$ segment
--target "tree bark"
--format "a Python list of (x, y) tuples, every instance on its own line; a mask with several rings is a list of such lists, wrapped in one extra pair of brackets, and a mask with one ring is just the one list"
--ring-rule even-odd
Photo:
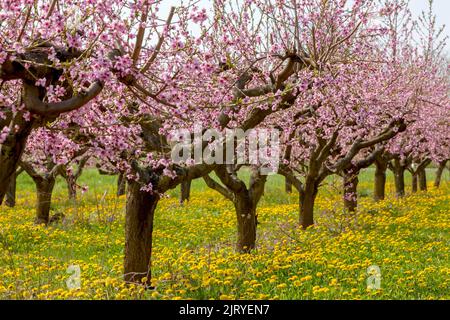
[(256, 208), (247, 190), (243, 190), (239, 193), (235, 193), (235, 197), (234, 204), (236, 212), (237, 218), (238, 239), (236, 244), (236, 248), (238, 252), (246, 253), (250, 251), (255, 248), (256, 242), (256, 231), (257, 223), (256, 212)]
[(10, 183), (9, 181), (8, 189), (6, 195), (5, 205), (12, 208), (15, 206), (16, 200), (16, 181), (17, 177), (15, 173), (11, 178)]
[(359, 181), (358, 176), (359, 173), (358, 170), (350, 170), (345, 172), (343, 177), (344, 195), (343, 197), (344, 201), (344, 207), (350, 212), (355, 212), (357, 207), (357, 186)]
[(289, 194), (292, 193), (292, 184), (289, 180), (285, 178), (285, 192)]
[(427, 191), (427, 184), (426, 169), (424, 168), (418, 172), (418, 175), (419, 187), (421, 191)]
[(416, 173), (412, 173), (412, 193), (416, 193), (418, 190), (418, 174)]
[(443, 161), (439, 162), (439, 165), (436, 171), (436, 174), (434, 183), (434, 187), (439, 188), (441, 183), (442, 175), (446, 167), (446, 164), (448, 160)]
[(404, 174), (404, 172), (405, 170), (402, 168), (397, 169), (394, 174), (395, 178), (395, 182), (396, 194), (398, 197), (403, 197), (405, 194)]
[(119, 173), (118, 177), (117, 186), (117, 196), (120, 196), (125, 195), (126, 191), (126, 180), (123, 173)]
[[(399, 163), (395, 163), (393, 167), (394, 174), (394, 178), (396, 193), (397, 197), (404, 197), (405, 195), (405, 188), (404, 177), (405, 167), (399, 164)], [(395, 160), (395, 162), (400, 162), (397, 160)]]
[(191, 184), (191, 180), (186, 180), (182, 182), (180, 188), (180, 202), (181, 204), (185, 202), (185, 201), (189, 201), (190, 197)]
[(208, 186), (216, 190), (234, 203), (237, 220), (237, 237), (236, 248), (238, 252), (247, 253), (256, 247), (256, 237), (257, 219), (256, 208), (264, 192), (265, 184), (267, 180), (267, 176), (260, 173), (260, 169), (255, 166), (251, 166), (251, 174), (248, 189), (244, 182), (238, 178), (235, 168), (220, 166), (214, 170), (224, 186), (222, 186), (209, 177), (203, 178)]
[(53, 177), (49, 177), (44, 179), (35, 180), (36, 187), (37, 191), (37, 200), (36, 211), (35, 224), (43, 224), (48, 225), (50, 218), (50, 209), (53, 189), (55, 184), (56, 179)]
[(65, 178), (67, 184), (69, 200), (76, 200), (77, 197), (76, 182), (75, 178), (73, 176), (67, 175)]
[(22, 113), (17, 113), (12, 120), (13, 127), (18, 128), (14, 130), (14, 134), (10, 134), (0, 146), (0, 204), (1, 204), (8, 189), (11, 178), (15, 173), (20, 159), (24, 150), (29, 135), (33, 127), (34, 120), (24, 121)]
[(314, 205), (318, 190), (317, 183), (311, 178), (307, 177), (304, 188), (303, 192), (300, 192), (300, 201), (299, 199), (300, 207), (300, 214), (299, 221), (301, 226), (305, 229), (310, 226), (314, 224)]
[[(151, 194), (141, 190), (141, 185), (134, 181), (128, 181), (128, 188), (126, 210), (125, 235), (124, 279), (127, 282), (144, 284), (147, 286), (151, 286), (151, 263), (153, 223), (155, 211), (160, 197), (156, 194)], [(142, 278), (146, 278), (145, 282)]]
[(380, 201), (385, 199), (385, 190), (386, 180), (387, 162), (377, 161), (375, 163), (376, 168), (375, 168), (374, 189), (374, 201)]

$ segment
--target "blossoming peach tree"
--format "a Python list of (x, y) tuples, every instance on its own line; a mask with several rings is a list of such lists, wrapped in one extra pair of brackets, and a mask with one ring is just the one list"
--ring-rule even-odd
[[(406, 48), (402, 57), (395, 61), (382, 44), (396, 30), (391, 26), (379, 26), (380, 16), (389, 16), (399, 8), (374, 0), (343, 1), (307, 0), (250, 0), (234, 2), (214, 0), (210, 11), (200, 8), (196, 1), (185, 1), (163, 13), (161, 1), (84, 0), (18, 1), (0, 0), (0, 201), (20, 162), (31, 176), (53, 177), (58, 165), (66, 165), (86, 152), (103, 171), (119, 173), (126, 178), (128, 187), (125, 217), (124, 281), (151, 285), (151, 264), (153, 219), (159, 201), (168, 190), (193, 179), (201, 178), (233, 202), (236, 210), (238, 233), (237, 249), (246, 253), (256, 246), (256, 207), (264, 189), (265, 178), (258, 163), (252, 166), (252, 180), (248, 187), (237, 175), (240, 165), (211, 161), (227, 145), (227, 139), (211, 137), (187, 144), (188, 149), (200, 148), (204, 158), (174, 161), (172, 143), (179, 134), (194, 136), (196, 127), (212, 128), (221, 134), (231, 129), (244, 130), (270, 128), (281, 130), (285, 149), (279, 171), (298, 188), (300, 195), (300, 222), (305, 228), (313, 223), (314, 200), (321, 182), (331, 174), (343, 174), (348, 195), (355, 192), (355, 177), (361, 168), (370, 164), (388, 148), (387, 144), (416, 122), (415, 111), (428, 100), (427, 107), (446, 104), (448, 100), (430, 100), (434, 93), (418, 90), (435, 72), (423, 70), (421, 56)], [(39, 165), (39, 174), (28, 162)], [(391, 41), (388, 46), (395, 48), (399, 41)], [(208, 175), (216, 172), (219, 182)], [(233, 141), (233, 154), (239, 148)], [(45, 162), (39, 155), (45, 150)]]

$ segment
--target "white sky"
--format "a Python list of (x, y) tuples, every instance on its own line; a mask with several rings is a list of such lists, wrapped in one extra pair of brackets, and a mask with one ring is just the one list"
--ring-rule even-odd
[[(436, 14), (436, 19), (438, 26), (445, 25), (445, 33), (450, 39), (450, 0), (435, 0), (433, 5), (435, 16)], [(410, 0), (410, 8), (414, 16), (420, 15), (422, 11), (428, 11), (428, 0)]]
[[(438, 26), (445, 25), (445, 33), (450, 39), (450, 0), (434, 0), (433, 6), (437, 21)], [(422, 11), (428, 11), (428, 0), (410, 0), (410, 8), (414, 16), (416, 17), (421, 14)], [(175, 6), (180, 4), (184, 0), (163, 0), (161, 8), (161, 13), (165, 16), (168, 14), (170, 6)], [(202, 8), (211, 9), (213, 0), (199, 0), (198, 6)], [(447, 49), (449, 52), (450, 43), (447, 43)]]

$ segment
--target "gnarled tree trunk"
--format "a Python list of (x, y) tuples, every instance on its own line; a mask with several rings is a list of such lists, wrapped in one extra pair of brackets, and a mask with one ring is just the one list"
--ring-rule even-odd
[(374, 200), (376, 201), (380, 201), (385, 199), (385, 190), (386, 180), (387, 162), (380, 161), (376, 161), (375, 163), (375, 167), (374, 188)]
[(220, 179), (224, 186), (221, 185), (208, 176), (204, 176), (204, 180), (209, 187), (214, 189), (233, 202), (235, 208), (237, 220), (237, 237), (236, 248), (238, 252), (247, 253), (256, 247), (256, 236), (257, 220), (256, 207), (263, 194), (267, 176), (260, 173), (260, 169), (256, 166), (252, 166), (250, 180), (248, 189), (244, 182), (237, 177), (237, 168), (230, 166), (219, 166), (215, 171), (217, 175)]
[(256, 240), (256, 229), (257, 227), (256, 208), (247, 190), (243, 190), (239, 193), (235, 193), (235, 197), (234, 204), (236, 212), (237, 218), (238, 240), (237, 238), (236, 248), (238, 252), (249, 252), (255, 248)]
[(405, 170), (403, 168), (399, 168), (395, 170), (394, 175), (395, 182), (396, 194), (398, 197), (402, 197), (405, 195), (405, 191), (404, 174)]
[(126, 192), (126, 181), (125, 176), (123, 173), (119, 173), (117, 183), (117, 196), (121, 196), (125, 194)]
[(15, 206), (16, 200), (16, 181), (17, 177), (15, 173), (11, 178), (6, 195), (5, 205), (12, 208)]
[(394, 179), (396, 192), (396, 196), (399, 197), (404, 197), (405, 195), (405, 186), (404, 175), (406, 168), (406, 166), (402, 164), (400, 160), (398, 159), (394, 159), (392, 167), (392, 170), (394, 174)]
[(73, 176), (67, 175), (65, 178), (67, 184), (69, 200), (76, 200), (77, 197), (76, 182)]
[(50, 209), (53, 189), (55, 184), (56, 179), (51, 176), (46, 178), (40, 179), (34, 179), (36, 185), (37, 195), (36, 215), (35, 220), (35, 224), (43, 224), (48, 225), (50, 218)]
[(358, 177), (359, 171), (357, 170), (351, 170), (344, 172), (343, 180), (344, 192), (343, 198), (344, 200), (344, 207), (350, 212), (355, 212), (357, 207), (357, 186), (359, 181)]
[(77, 167), (75, 171), (69, 170), (68, 166), (60, 166), (59, 173), (65, 180), (67, 185), (68, 191), (69, 200), (76, 200), (77, 196), (77, 181), (82, 174), (83, 170), (89, 159), (89, 156), (85, 156), (86, 150), (88, 149), (81, 149), (78, 153), (74, 155), (74, 159), (82, 155), (85, 155), (80, 159), (77, 160)]
[(427, 191), (427, 184), (426, 169), (424, 168), (418, 172), (418, 175), (419, 187), (421, 191)]
[(316, 196), (317, 196), (318, 188), (316, 181), (309, 177), (307, 177), (304, 188), (303, 192), (300, 192), (300, 201), (299, 199), (300, 207), (300, 214), (299, 221), (301, 226), (305, 229), (310, 226), (314, 224), (314, 207)]
[(436, 174), (434, 183), (434, 187), (439, 188), (440, 186), (443, 173), (446, 167), (446, 164), (448, 160), (443, 161), (439, 162), (438, 167), (436, 171)]
[(11, 178), (15, 173), (26, 144), (28, 137), (30, 134), (35, 120), (25, 121), (23, 118), (23, 114), (18, 112), (11, 121), (14, 133), (10, 133), (4, 142), (0, 146), (0, 204), (1, 204), (8, 189)]
[(191, 184), (191, 180), (186, 180), (182, 182), (180, 186), (180, 202), (181, 204), (185, 202), (185, 201), (189, 201), (190, 197)]
[(289, 180), (285, 178), (285, 192), (289, 194), (292, 193), (292, 184)]
[(418, 174), (416, 173), (412, 173), (412, 192), (415, 193), (418, 191)]
[(151, 283), (151, 265), (152, 243), (153, 223), (155, 210), (160, 197), (156, 194), (151, 194), (141, 190), (141, 185), (134, 181), (128, 181), (128, 188), (126, 210), (125, 235), (124, 279), (127, 282), (143, 284), (143, 278), (147, 278), (144, 284), (150, 287)]

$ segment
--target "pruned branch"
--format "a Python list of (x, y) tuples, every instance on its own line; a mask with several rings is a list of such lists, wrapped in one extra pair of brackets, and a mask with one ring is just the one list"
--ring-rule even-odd
[(396, 136), (397, 134), (406, 130), (406, 126), (403, 120), (393, 120), (389, 125), (384, 131), (375, 137), (369, 140), (362, 141), (361, 139), (357, 139), (353, 144), (348, 152), (344, 158), (339, 161), (332, 167), (329, 168), (333, 172), (338, 172), (344, 169), (352, 160), (360, 150), (373, 146), (381, 142), (386, 141)]
[(208, 175), (205, 175), (203, 178), (208, 187), (214, 190), (215, 190), (221, 194), (226, 198), (232, 201), (233, 200), (233, 196), (231, 192), (228, 189), (217, 182), (212, 178)]
[(42, 179), (41, 175), (37, 172), (29, 162), (22, 160), (20, 160), (19, 163), (20, 166), (33, 180), (38, 179)]
[(301, 181), (297, 178), (291, 169), (287, 166), (283, 164), (280, 164), (278, 169), (278, 173), (284, 176), (297, 190), (297, 191), (302, 192), (303, 190), (303, 185)]
[(366, 168), (367, 168), (373, 164), (380, 155), (384, 152), (384, 148), (380, 147), (382, 148), (377, 148), (372, 152), (365, 158), (361, 160), (360, 160), (356, 163), (356, 167), (360, 170)]
[(267, 175), (261, 175), (259, 168), (255, 166), (252, 166), (252, 173), (250, 179), (249, 188), (250, 196), (251, 200), (255, 206), (257, 205), (261, 198), (264, 193), (264, 189), (267, 179)]
[(243, 189), (247, 189), (245, 185), (241, 180), (237, 179), (234, 175), (229, 173), (224, 165), (217, 165), (214, 171), (224, 185), (234, 193), (239, 193), (239, 191)]
[(97, 79), (85, 92), (82, 92), (66, 100), (59, 102), (49, 103), (41, 101), (39, 97), (39, 89), (35, 86), (26, 82), (24, 84), (24, 91), (22, 97), (26, 107), (30, 112), (44, 116), (57, 116), (63, 113), (75, 110), (83, 106), (96, 97), (101, 91), (103, 87), (103, 83)]

